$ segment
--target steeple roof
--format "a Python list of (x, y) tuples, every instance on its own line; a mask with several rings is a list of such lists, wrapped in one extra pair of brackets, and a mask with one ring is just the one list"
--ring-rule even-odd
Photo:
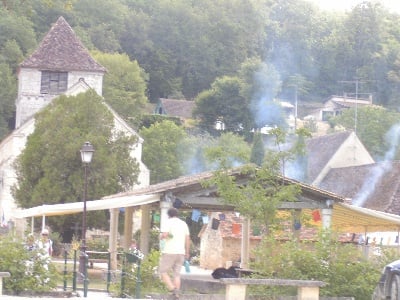
[(34, 53), (20, 64), (20, 67), (30, 68), (34, 68), (42, 70), (57, 71), (81, 71), (106, 72), (106, 69), (92, 58), (89, 53), (65, 19), (61, 16), (48, 32)]

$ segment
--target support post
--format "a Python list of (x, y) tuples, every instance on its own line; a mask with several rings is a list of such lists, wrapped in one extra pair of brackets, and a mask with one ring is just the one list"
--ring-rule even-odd
[(117, 208), (112, 208), (114, 209), (110, 209), (110, 234), (109, 243), (110, 255), (111, 269), (116, 271), (117, 267), (117, 254), (118, 234), (118, 225), (119, 209)]
[(151, 226), (150, 209), (150, 204), (146, 204), (141, 206), (141, 233), (142, 233), (140, 237), (140, 251), (146, 255), (149, 253), (150, 235)]
[(243, 219), (242, 228), (242, 236), (241, 255), (241, 263), (240, 267), (243, 268), (248, 268), (249, 266), (249, 257), (250, 233), (250, 221), (247, 217)]
[(132, 207), (127, 207), (125, 208), (124, 225), (124, 251), (128, 251), (129, 247), (130, 246), (133, 234), (133, 214), (134, 208)]

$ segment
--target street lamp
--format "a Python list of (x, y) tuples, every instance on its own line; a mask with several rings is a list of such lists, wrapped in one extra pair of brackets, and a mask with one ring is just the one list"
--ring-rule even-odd
[(80, 270), (83, 275), (84, 273), (85, 279), (87, 278), (85, 263), (86, 257), (85, 259), (86, 253), (86, 217), (87, 211), (86, 207), (87, 195), (87, 180), (88, 166), (92, 159), (93, 154), (95, 150), (93, 146), (90, 142), (85, 142), (80, 151), (81, 153), (81, 158), (84, 165), (84, 188), (83, 201), (84, 205), (83, 209), (82, 230), (82, 244), (81, 249), (82, 253), (80, 261)]

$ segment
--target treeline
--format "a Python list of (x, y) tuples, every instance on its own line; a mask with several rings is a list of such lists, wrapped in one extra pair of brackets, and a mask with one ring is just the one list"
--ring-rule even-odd
[[(88, 49), (109, 53), (127, 54), (131, 61), (136, 61), (147, 74), (147, 96), (151, 103), (162, 97), (195, 99), (199, 93), (209, 90), (218, 78), (225, 76), (237, 76), (246, 61), (257, 59), (270, 66), (269, 70), (279, 76), (279, 87), (272, 96), (293, 101), (295, 92), (301, 101), (322, 101), (332, 94), (355, 93), (356, 87), (354, 82), (358, 80), (357, 91), (359, 95), (373, 93), (375, 103), (396, 109), (400, 103), (400, 27), (398, 23), (399, 15), (390, 12), (380, 4), (366, 1), (347, 13), (328, 13), (303, 0), (94, 0), (2, 0), (0, 4), (0, 137), (4, 137), (13, 127), (17, 86), (16, 76), (18, 64), (33, 50), (59, 16), (64, 16)], [(259, 79), (258, 85), (264, 85)]]

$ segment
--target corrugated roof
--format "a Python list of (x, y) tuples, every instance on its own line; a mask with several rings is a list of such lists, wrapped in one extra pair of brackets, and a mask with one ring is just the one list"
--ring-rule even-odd
[(83, 45), (70, 26), (62, 16), (57, 21), (46, 35), (34, 53), (20, 64), (20, 67), (27, 68), (33, 68), (42, 70), (57, 71), (81, 71), (102, 72), (106, 72), (106, 69), (94, 60), (90, 55), (87, 49)]

